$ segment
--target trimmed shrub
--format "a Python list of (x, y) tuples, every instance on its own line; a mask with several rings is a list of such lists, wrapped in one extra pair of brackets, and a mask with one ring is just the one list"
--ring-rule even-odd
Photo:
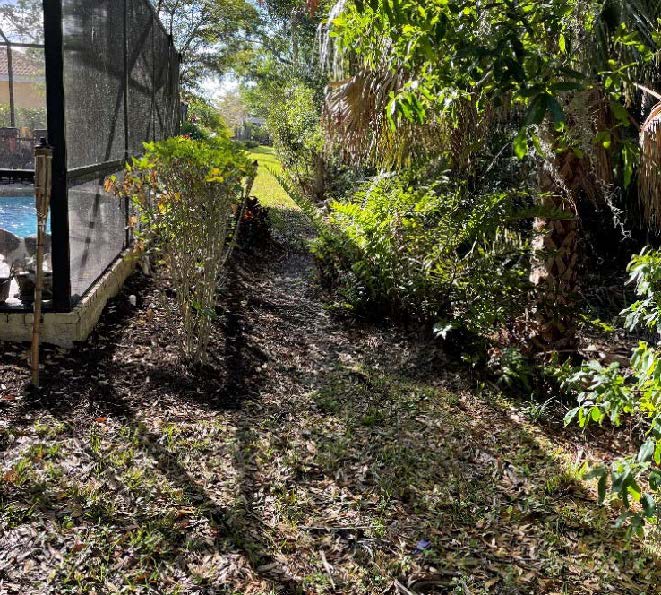
[(169, 276), (176, 295), (173, 306), (169, 310), (174, 323), (181, 329), (181, 346), (183, 358), (194, 363), (203, 362), (206, 358), (215, 311), (217, 293), (226, 261), (233, 246), (233, 223), (241, 219), (236, 216), (244, 197), (243, 179), (255, 176), (254, 168), (239, 149), (224, 136), (207, 141), (198, 141), (184, 137), (176, 137), (161, 142), (145, 144), (145, 154), (126, 167), (125, 177), (121, 183), (115, 178), (108, 178), (107, 187), (121, 196), (130, 198), (136, 212), (133, 223), (139, 241), (157, 255), (163, 273)]

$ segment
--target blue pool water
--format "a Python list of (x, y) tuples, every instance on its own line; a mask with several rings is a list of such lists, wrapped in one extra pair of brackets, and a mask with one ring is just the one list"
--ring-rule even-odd
[(37, 232), (36, 209), (34, 196), (0, 196), (0, 228), (4, 229), (20, 237), (34, 236)]

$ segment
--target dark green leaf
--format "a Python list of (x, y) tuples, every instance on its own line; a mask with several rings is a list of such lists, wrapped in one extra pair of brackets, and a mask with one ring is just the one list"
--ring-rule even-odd
[(641, 503), (644, 515), (649, 518), (656, 516), (656, 502), (653, 496), (649, 494), (645, 494), (641, 499)]
[(599, 504), (603, 504), (605, 500), (606, 492), (606, 474), (604, 474), (599, 477), (597, 486), (598, 492), (598, 500)]
[(545, 102), (547, 108), (551, 114), (553, 120), (555, 124), (565, 123), (565, 115), (563, 110), (558, 101), (553, 97), (549, 95), (546, 95)]
[(533, 99), (530, 105), (526, 118), (526, 124), (531, 125), (539, 124), (543, 121), (546, 111), (546, 94), (540, 94)]

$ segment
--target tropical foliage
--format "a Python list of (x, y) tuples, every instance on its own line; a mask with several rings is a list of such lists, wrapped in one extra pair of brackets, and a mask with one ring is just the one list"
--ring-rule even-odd
[(325, 185), (326, 178), (325, 171), (326, 165), (323, 153), (323, 140), (318, 103), (314, 99), (314, 90), (299, 82), (270, 95), (273, 102), (268, 110), (267, 125), (284, 166), (304, 194), (318, 200), (323, 198), (326, 190)]
[[(323, 280), (339, 305), (363, 316), (367, 313), (421, 324), (441, 338), (457, 326), (481, 337), (483, 346), (505, 355), (501, 367), (504, 388), (543, 395), (559, 388), (548, 377), (561, 376), (573, 402), (568, 419), (619, 424), (628, 416), (642, 421), (641, 453), (614, 464), (610, 484), (630, 511), (623, 517), (635, 530), (655, 515), (655, 456), (648, 453), (656, 429), (653, 410), (656, 351), (647, 328), (658, 324), (657, 252), (649, 250), (633, 258), (631, 270), (640, 298), (619, 321), (641, 343), (625, 369), (594, 362), (572, 371), (570, 361), (551, 374), (537, 363), (563, 361), (580, 347), (580, 320), (585, 317), (586, 280), (579, 274), (608, 253), (618, 260), (627, 256), (613, 247), (624, 239), (639, 250), (643, 234), (656, 229), (660, 207), (658, 75), (661, 12), (655, 2), (612, 0), (481, 1), (341, 0), (334, 4), (309, 2), (306, 13), (295, 3), (267, 2), (266, 12), (288, 36), (254, 56), (253, 81), (244, 88), (245, 97), (267, 117), (285, 167), (281, 182), (315, 222), (319, 234), (312, 247)], [(311, 50), (311, 21), (316, 21), (319, 46)], [(637, 490), (639, 477), (652, 478), (649, 491)], [(603, 494), (607, 475), (595, 470)], [(327, 179), (343, 181), (333, 192)], [(322, 164), (323, 175), (315, 175), (314, 162)], [(291, 66), (305, 64), (295, 76)]]
[(348, 200), (331, 202), (329, 222), (312, 247), (327, 281), (340, 287), (343, 297), (361, 312), (432, 324), (444, 329), (447, 325), (464, 326), (475, 332), (488, 333), (511, 315), (516, 295), (524, 297), (527, 287), (526, 244), (514, 226), (524, 214), (525, 199), (505, 193), (471, 194), (464, 188), (442, 178), (432, 184), (402, 175), (397, 177), (385, 176), (364, 184)]
[[(589, 477), (597, 478), (600, 502), (605, 500), (607, 486), (623, 503), (626, 508), (619, 522), (631, 519), (633, 530), (642, 531), (643, 521), (653, 521), (657, 518), (661, 499), (661, 403), (661, 354), (658, 347), (642, 340), (634, 349), (628, 370), (622, 370), (618, 362), (605, 367), (595, 360), (584, 363), (581, 368), (566, 378), (565, 385), (578, 391), (578, 406), (569, 411), (564, 419), (567, 425), (576, 419), (582, 428), (591, 423), (601, 424), (606, 420), (618, 427), (632, 418), (642, 436), (638, 453), (615, 461), (608, 472), (605, 466), (598, 466), (590, 471)], [(624, 311), (626, 327), (633, 331), (641, 328), (653, 331), (658, 342), (661, 335), (661, 284), (661, 252), (644, 249), (641, 254), (634, 256), (629, 267), (630, 281), (636, 285), (636, 294), (640, 299)]]
[(387, 1), (343, 3), (328, 30), (336, 51), (331, 61), (342, 78), (331, 95), (330, 113), (341, 138), (355, 158), (371, 159), (383, 164), (426, 158), (435, 150), (457, 174), (470, 175), (480, 163), (479, 154), (506, 122), (514, 155), (528, 160), (538, 173), (539, 203), (564, 213), (563, 219), (537, 220), (533, 280), (539, 289), (537, 342), (545, 349), (573, 339), (573, 325), (565, 310), (571, 307), (576, 284), (577, 225), (571, 220), (589, 205), (610, 205), (631, 186), (638, 153), (633, 114), (642, 106), (642, 92), (656, 55), (655, 15), (653, 5), (610, 2), (575, 2), (567, 0), (512, 3), (506, 0), (486, 3), (461, 1), (434, 3)]

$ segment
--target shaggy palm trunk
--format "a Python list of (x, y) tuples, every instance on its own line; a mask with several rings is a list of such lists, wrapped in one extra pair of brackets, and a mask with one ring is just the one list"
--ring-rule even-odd
[(314, 160), (313, 169), (312, 184), (311, 182), (312, 188), (311, 193), (314, 198), (315, 202), (320, 202), (325, 198), (326, 190), (326, 180), (327, 176), (326, 171), (326, 162), (324, 156), (320, 154), (316, 154)]
[[(578, 343), (575, 310), (575, 298), (577, 285), (578, 241), (578, 205), (589, 205), (592, 210), (606, 207), (604, 189), (613, 184), (613, 166), (610, 152), (598, 142), (594, 148), (594, 159), (592, 163), (587, 157), (579, 157), (572, 149), (561, 152), (539, 174), (540, 205), (546, 210), (560, 213), (561, 217), (553, 219), (536, 219), (534, 223), (533, 257), (531, 280), (537, 291), (533, 339), (535, 347), (544, 351), (575, 349)], [(579, 131), (586, 130), (592, 135), (611, 129), (614, 121), (609, 104), (601, 90), (593, 89), (575, 99), (574, 114), (569, 114), (567, 125)], [(558, 147), (553, 131), (548, 131), (547, 141), (550, 146)]]
[[(551, 174), (546, 170), (540, 173), (540, 205), (544, 210), (561, 213), (561, 217), (553, 219), (537, 218), (534, 223), (533, 256), (531, 275), (531, 281), (536, 289), (536, 301), (534, 309), (534, 320), (533, 343), (537, 349), (548, 351), (575, 348), (577, 343), (575, 320), (573, 309), (577, 278), (577, 238), (578, 226), (575, 208), (566, 197)], [(578, 161), (572, 153), (566, 153), (558, 158), (558, 174), (563, 183), (571, 184), (572, 172)]]

